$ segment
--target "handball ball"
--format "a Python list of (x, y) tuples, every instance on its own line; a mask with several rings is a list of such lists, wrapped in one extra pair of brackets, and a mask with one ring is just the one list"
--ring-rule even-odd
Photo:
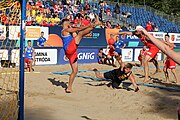
[(113, 40), (115, 39), (109, 39), (108, 41), (108, 45), (113, 45), (115, 41)]

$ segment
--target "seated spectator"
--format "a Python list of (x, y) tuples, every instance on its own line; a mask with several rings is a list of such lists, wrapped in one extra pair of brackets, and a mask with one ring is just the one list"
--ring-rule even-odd
[(28, 2), (31, 6), (34, 5), (34, 1), (32, 0), (28, 0)]
[(58, 11), (60, 7), (57, 1), (54, 6), (54, 12), (58, 12)]
[(90, 3), (89, 5), (87, 1), (86, 1), (83, 9), (85, 10), (83, 11), (88, 11), (92, 8), (90, 8)]
[(32, 16), (36, 16), (36, 11), (34, 5), (32, 8)]
[(112, 16), (111, 13), (111, 11), (109, 7), (106, 11), (106, 15), (111, 16)]
[(99, 51), (97, 58), (99, 64), (106, 64), (107, 57), (108, 56), (103, 53), (103, 48), (100, 48)]
[(28, 1), (26, 5), (26, 10), (28, 10), (32, 9), (32, 7), (30, 3)]
[(67, 2), (67, 0), (62, 0), (62, 5), (68, 5)]
[(131, 26), (133, 25), (129, 25), (128, 30), (130, 31), (134, 31), (135, 29)]
[(131, 16), (131, 13), (127, 11), (123, 11), (125, 12), (122, 12), (123, 17), (128, 18), (132, 17)]
[(42, 4), (41, 0), (37, 0), (36, 3), (36, 8), (39, 10), (43, 9), (42, 8)]
[(54, 19), (55, 24), (58, 25), (60, 24), (60, 19), (57, 14), (56, 17)]
[(36, 20), (37, 24), (40, 24), (42, 21), (42, 16), (39, 12), (37, 16), (36, 15)]
[(127, 25), (126, 26), (125, 22), (121, 28), (123, 30), (128, 30)]
[(151, 30), (152, 32), (152, 25), (150, 19), (146, 25), (146, 30), (150, 32)]
[(7, 17), (3, 12), (1, 16), (2, 25), (4, 25), (7, 19)]
[(44, 11), (46, 14), (49, 10), (49, 6), (50, 8), (49, 3), (47, 0), (43, 0), (42, 3), (44, 10)]
[(81, 20), (81, 25), (84, 26), (88, 26), (90, 23), (91, 22), (89, 17), (88, 16), (84, 16), (86, 17)]
[(54, 25), (55, 23), (55, 21), (52, 15), (51, 16), (48, 21), (49, 21), (49, 24)]
[(16, 25), (16, 19), (14, 17), (10, 19), (9, 24), (10, 25)]
[(80, 0), (77, 0), (76, 2), (76, 6), (77, 4), (78, 6), (82, 4), (81, 3)]
[(89, 17), (91, 20), (92, 22), (95, 18), (95, 15), (93, 11), (91, 11), (91, 14), (90, 12)]
[(152, 28), (151, 32), (152, 31), (154, 31), (155, 27), (155, 26), (154, 22), (151, 22)]
[(27, 24), (28, 25), (30, 26), (32, 22), (32, 13), (29, 14), (31, 15), (27, 15), (27, 20), (26, 18)]
[(117, 29), (121, 30), (121, 27), (118, 23), (115, 27), (115, 29)]
[(50, 9), (54, 8), (55, 4), (54, 0), (50, 0), (49, 4), (50, 8)]
[(154, 29), (155, 32), (158, 32), (159, 30), (157, 24), (156, 27)]
[(100, 0), (98, 4), (99, 6), (103, 6), (103, 0)]
[(111, 29), (112, 27), (111, 22), (109, 21), (106, 22), (106, 27), (107, 29)]
[(73, 22), (74, 22), (75, 25), (78, 25), (80, 22), (80, 20), (78, 16), (76, 16)]

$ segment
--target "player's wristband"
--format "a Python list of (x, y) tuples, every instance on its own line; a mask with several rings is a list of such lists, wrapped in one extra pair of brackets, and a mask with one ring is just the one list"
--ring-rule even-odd
[(138, 86), (135, 90), (135, 92), (138, 92), (139, 91), (139, 87)]

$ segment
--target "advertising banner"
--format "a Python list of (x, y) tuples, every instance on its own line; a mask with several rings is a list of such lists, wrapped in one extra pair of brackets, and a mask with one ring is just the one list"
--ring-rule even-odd
[(126, 61), (124, 62), (129, 61), (133, 61), (133, 49), (122, 49), (122, 61)]
[[(44, 36), (47, 40), (48, 39), (49, 33), (48, 27), (33, 26), (26, 26), (26, 40), (36, 40), (41, 36), (41, 32), (44, 32)], [(9, 39), (15, 40), (19, 40), (20, 38), (20, 26), (9, 26)]]
[(141, 48), (137, 48), (136, 50), (135, 48), (134, 57), (134, 61), (139, 61), (138, 59), (139, 53), (140, 55), (140, 50), (143, 50)]
[(165, 36), (166, 33), (162, 32), (149, 32), (150, 34), (154, 36), (154, 37), (159, 39), (164, 40)]
[(35, 49), (35, 53), (36, 65), (44, 65), (57, 64), (57, 49)]
[[(97, 63), (97, 61), (98, 47), (97, 49), (95, 48), (91, 48), (93, 49), (89, 48), (78, 48), (78, 63)], [(66, 58), (65, 54), (64, 49), (60, 49), (59, 56), (58, 64), (69, 64), (69, 62), (68, 58)]]

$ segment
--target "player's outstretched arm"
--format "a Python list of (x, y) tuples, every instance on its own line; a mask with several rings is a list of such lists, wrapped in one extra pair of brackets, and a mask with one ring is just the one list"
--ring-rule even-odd
[(115, 33), (111, 33), (114, 35), (133, 35), (133, 33), (131, 32), (119, 32)]
[(83, 26), (75, 28), (68, 28), (63, 31), (70, 32), (71, 33), (80, 31), (85, 29), (91, 26), (91, 24), (87, 26)]
[(134, 85), (135, 91), (135, 92), (139, 91), (139, 87), (137, 86), (135, 78), (133, 74), (132, 73), (129, 77), (129, 79), (132, 83), (133, 87)]
[(151, 35), (144, 29), (138, 29), (141, 31), (150, 38), (151, 41), (164, 53), (171, 58), (176, 62), (179, 64), (180, 64), (180, 53), (178, 53), (173, 50), (170, 50), (172, 49), (161, 40), (158, 39)]

